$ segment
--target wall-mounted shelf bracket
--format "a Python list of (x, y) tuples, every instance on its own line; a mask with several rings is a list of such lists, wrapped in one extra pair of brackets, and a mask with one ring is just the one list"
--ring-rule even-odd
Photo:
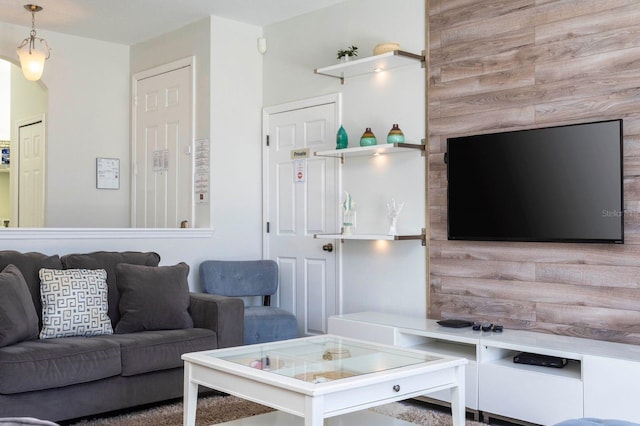
[(345, 240), (364, 240), (368, 241), (379, 240), (395, 241), (410, 240), (420, 240), (422, 246), (426, 246), (426, 231), (424, 227), (419, 234), (397, 235), (371, 234), (354, 234), (346, 235), (341, 233), (339, 234), (314, 234), (314, 238), (319, 239), (340, 239), (343, 244)]
[(360, 147), (347, 148), (338, 150), (317, 151), (313, 152), (315, 156), (324, 157), (339, 158), (343, 165), (345, 157), (355, 157), (362, 156), (391, 154), (419, 150), (424, 156), (425, 148), (425, 141), (423, 138), (421, 144), (409, 143), (385, 143), (377, 145)]
[(314, 71), (316, 74), (323, 75), (340, 79), (342, 85), (344, 83), (344, 79), (347, 78), (372, 73), (381, 72), (408, 65), (417, 61), (424, 65), (425, 61), (425, 56), (424, 52), (420, 55), (400, 50), (396, 50), (390, 52), (350, 61), (316, 69)]

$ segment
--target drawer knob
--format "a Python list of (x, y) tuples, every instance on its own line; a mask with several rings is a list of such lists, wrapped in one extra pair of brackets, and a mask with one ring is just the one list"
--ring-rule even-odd
[(395, 385), (394, 384), (393, 389), (395, 392), (399, 392), (400, 390), (400, 385)]

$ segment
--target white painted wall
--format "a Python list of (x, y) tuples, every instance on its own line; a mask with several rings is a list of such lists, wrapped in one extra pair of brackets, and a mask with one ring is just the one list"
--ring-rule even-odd
[(179, 262), (185, 262), (190, 265), (189, 284), (191, 289), (199, 290), (198, 266), (204, 260), (215, 258), (229, 258), (244, 259), (255, 258), (260, 254), (239, 252), (232, 243), (221, 241), (210, 231), (192, 229), (159, 231), (128, 229), (43, 229), (35, 231), (4, 230), (0, 228), (0, 243), (3, 250), (34, 251), (50, 254), (84, 253), (103, 250), (110, 251), (132, 250), (137, 251), (155, 251), (161, 255), (161, 265), (173, 265)]
[(10, 68), (11, 92), (10, 102), (11, 116), (11, 136), (12, 140), (17, 140), (18, 136), (16, 133), (16, 123), (35, 116), (48, 113), (48, 92), (44, 84), (31, 82), (24, 78), (19, 65), (12, 64)]
[(263, 101), (262, 90), (263, 57), (257, 50), (257, 39), (262, 33), (261, 28), (217, 17), (212, 17), (211, 100), (211, 114), (212, 172), (213, 226), (219, 239), (229, 250), (225, 257), (234, 256), (238, 253), (246, 253), (260, 259), (262, 253), (262, 192), (261, 147), (262, 127), (261, 118)]
[[(53, 51), (44, 72), (43, 79), (49, 90), (48, 139), (48, 226), (101, 227), (120, 227), (129, 225), (129, 178), (125, 168), (129, 161), (129, 47), (82, 38), (52, 33), (45, 36)], [(125, 170), (121, 173), (120, 190), (96, 190), (96, 157), (120, 158)]]
[[(35, 118), (40, 119), (45, 115), (45, 129), (47, 125), (48, 99), (48, 91), (41, 82), (34, 83), (25, 79), (19, 65), (11, 64), (10, 69), (11, 94), (10, 99), (11, 121), (11, 143), (12, 157), (14, 161), (10, 175), (9, 182), (9, 195), (8, 206), (10, 213), (8, 217), (11, 221), (9, 226), (16, 226), (18, 214), (18, 207), (14, 201), (18, 199), (18, 175), (15, 171), (15, 161), (19, 156), (19, 132), (17, 127), (17, 123), (23, 123), (27, 120)], [(46, 209), (46, 199), (45, 202), (45, 226), (48, 220)], [(48, 172), (45, 167), (45, 174)], [(45, 139), (45, 146), (47, 142)]]
[[(195, 57), (195, 130), (194, 135), (195, 139), (209, 138), (210, 132), (210, 78), (211, 44), (209, 40), (211, 31), (209, 17), (172, 32), (132, 46), (130, 54), (131, 75), (182, 59), (193, 56)], [(195, 204), (195, 227), (210, 227), (210, 204)]]
[(261, 34), (261, 28), (217, 17), (212, 17), (195, 23), (174, 32), (132, 47), (131, 60), (133, 73), (191, 55), (196, 55), (196, 139), (209, 138), (211, 146), (211, 222), (201, 219), (196, 225), (205, 227), (210, 222), (215, 232), (209, 256), (221, 258), (233, 258), (239, 256), (259, 258), (261, 254), (261, 149), (262, 57), (256, 50), (256, 40)]
[[(205, 259), (253, 259), (261, 257), (261, 167), (260, 154), (262, 91), (262, 56), (256, 51), (256, 39), (261, 33), (260, 28), (222, 19), (212, 18), (132, 48), (138, 56), (131, 59), (131, 73), (190, 55), (196, 54), (197, 89), (196, 138), (207, 137), (213, 142), (211, 175), (213, 231), (200, 229), (176, 230), (90, 229), (44, 230), (0, 230), (0, 248), (56, 254), (102, 250), (137, 250), (158, 252), (162, 258), (161, 264), (168, 265), (183, 261), (191, 266), (189, 280), (191, 289), (199, 290), (197, 267)], [(74, 133), (72, 118), (85, 113), (74, 103), (65, 109), (55, 94), (65, 90), (72, 92), (87, 90), (94, 94), (101, 91), (123, 93), (122, 104), (106, 97), (111, 108), (123, 109), (124, 119), (118, 110), (115, 114), (100, 114), (92, 119), (94, 126), (114, 126), (117, 134), (124, 126), (124, 136), (110, 140), (114, 147), (125, 149), (128, 164), (129, 134), (129, 47), (114, 46), (114, 50), (126, 52), (127, 59), (119, 61), (117, 53), (114, 59), (125, 67), (126, 79), (94, 78), (93, 85), (101, 88), (89, 88), (82, 84), (77, 88), (73, 79), (45, 79), (58, 65), (48, 61), (43, 79), (51, 91), (50, 110), (57, 108), (71, 117), (55, 127), (50, 122), (50, 137), (57, 140), (61, 134)], [(11, 57), (15, 49), (13, 39), (22, 39), (16, 34), (8, 37), (0, 23), (0, 55)], [(56, 39), (45, 32), (44, 36), (56, 51), (64, 49), (66, 36)], [(100, 74), (87, 59), (89, 71)], [(95, 42), (98, 49), (103, 43)], [(81, 38), (77, 43), (88, 41)]]
[[(95, 186), (95, 167), (96, 157), (100, 156), (121, 158), (122, 164), (129, 164), (129, 47), (53, 32), (39, 31), (39, 35), (47, 40), (52, 49), (51, 58), (46, 62), (42, 81), (31, 84), (43, 84), (49, 91), (49, 108), (47, 114), (48, 151), (47, 172), (48, 183), (47, 200), (48, 226), (77, 226), (123, 227), (129, 225), (128, 202), (128, 190), (97, 190)], [(30, 32), (28, 27), (0, 23), (0, 57), (17, 64), (16, 45)], [(127, 174), (122, 174), (121, 188), (128, 188), (129, 181)]]
[[(212, 16), (210, 23), (209, 85), (199, 80), (197, 94), (209, 99), (208, 119), (198, 114), (196, 137), (210, 137), (212, 148), (212, 232), (193, 229), (161, 232), (113, 229), (104, 231), (43, 230), (32, 233), (1, 231), (2, 248), (60, 254), (98, 250), (154, 250), (162, 255), (162, 265), (185, 261), (191, 265), (190, 286), (197, 290), (197, 266), (204, 259), (247, 259), (261, 256), (261, 107), (341, 91), (344, 99), (344, 124), (354, 145), (366, 126), (372, 127), (382, 142), (392, 124), (398, 122), (409, 140), (416, 141), (424, 137), (424, 71), (418, 65), (386, 74), (354, 79), (341, 86), (337, 80), (312, 74), (314, 68), (334, 63), (335, 51), (353, 43), (360, 47), (361, 56), (368, 56), (377, 42), (398, 41), (405, 50), (419, 52), (424, 49), (424, 1), (350, 0), (345, 3), (262, 29), (268, 39), (268, 53), (263, 57), (256, 51), (256, 41), (261, 29)], [(52, 166), (75, 170), (74, 180), (95, 188), (95, 157), (99, 155), (119, 157), (128, 165), (130, 72), (151, 64), (129, 58), (129, 47), (47, 32), (41, 33), (54, 49), (42, 79), (50, 91), (49, 116), (49, 148), (56, 151)], [(425, 316), (426, 309), (426, 249), (416, 241), (384, 243), (348, 241), (343, 246), (343, 311), (378, 310)], [(367, 165), (368, 159), (344, 167), (344, 187), (352, 192), (359, 206), (360, 231), (386, 229), (384, 203), (392, 196), (407, 203), (400, 217), (400, 231), (424, 226), (424, 178), (422, 156), (387, 158), (388, 164)], [(92, 214), (98, 216), (106, 193), (73, 189), (69, 180), (57, 179), (53, 182), (60, 201), (70, 192), (68, 215), (72, 215), (77, 191), (84, 205), (96, 206)], [(193, 54), (184, 48), (208, 42), (195, 37), (179, 40), (186, 33), (178, 31), (165, 37), (166, 62)], [(28, 33), (28, 28), (0, 24), (0, 56), (16, 61), (15, 44)], [(159, 53), (152, 42), (147, 52), (150, 58)], [(122, 187), (129, 187), (128, 177), (123, 175)], [(146, 49), (135, 46), (137, 54), (143, 55)]]
[(11, 215), (9, 206), (10, 192), (10, 183), (9, 179), (10, 177), (8, 172), (0, 171), (0, 227), (4, 227), (4, 220), (9, 220)]
[[(264, 62), (264, 103), (268, 106), (329, 93), (343, 92), (343, 124), (349, 136), (349, 146), (358, 146), (360, 135), (370, 126), (381, 144), (386, 142), (386, 136), (393, 123), (399, 124), (409, 142), (418, 142), (425, 137), (425, 70), (417, 63), (406, 68), (349, 79), (341, 86), (339, 80), (314, 74), (313, 69), (336, 63), (336, 51), (353, 44), (359, 47), (359, 57), (371, 56), (374, 45), (384, 42), (399, 42), (403, 50), (420, 54), (425, 48), (425, 6), (423, 0), (405, 0), (398, 2), (386, 0), (349, 0), (344, 3), (263, 28), (268, 47)], [(425, 317), (427, 307), (426, 248), (416, 241), (346, 241), (342, 246), (342, 296), (344, 313), (369, 310), (401, 313)], [(417, 233), (425, 226), (425, 158), (414, 153), (372, 158), (347, 159), (343, 171), (343, 188), (351, 193), (357, 204), (358, 233), (385, 233), (387, 229), (385, 203), (392, 198), (406, 202), (397, 226), (400, 232)]]
[(0, 59), (0, 140), (9, 140), (11, 131), (11, 114), (10, 107), (11, 103), (10, 99), (11, 93), (11, 63)]
[[(10, 141), (11, 131), (10, 97), (11, 93), (11, 64), (0, 59), (0, 141)], [(4, 226), (2, 221), (10, 218), (10, 209), (9, 202), (10, 198), (9, 173), (5, 170), (0, 170), (0, 227)]]

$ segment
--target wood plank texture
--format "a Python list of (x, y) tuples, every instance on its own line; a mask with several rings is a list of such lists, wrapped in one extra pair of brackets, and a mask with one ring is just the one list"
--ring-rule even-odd
[[(429, 45), (427, 109), (428, 113), (429, 318), (462, 318), (500, 323), (506, 327), (629, 343), (640, 344), (640, 86), (640, 0), (428, 0)], [(447, 241), (446, 168), (444, 157), (447, 137), (613, 119), (624, 119), (624, 155), (625, 245)]]

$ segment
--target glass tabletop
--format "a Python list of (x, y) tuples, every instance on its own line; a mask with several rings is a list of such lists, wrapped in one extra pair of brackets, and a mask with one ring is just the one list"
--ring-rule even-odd
[(224, 353), (212, 352), (209, 356), (234, 363), (313, 383), (319, 383), (414, 365), (442, 359), (434, 355), (388, 346), (384, 346), (333, 336), (318, 336), (314, 337), (235, 348), (231, 350), (224, 350)]

